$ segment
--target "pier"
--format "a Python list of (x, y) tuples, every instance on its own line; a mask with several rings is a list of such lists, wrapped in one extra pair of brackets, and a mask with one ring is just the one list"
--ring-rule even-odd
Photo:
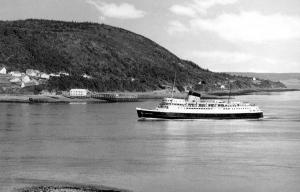
[(93, 98), (107, 101), (108, 102), (135, 102), (139, 101), (138, 96), (136, 95), (128, 94), (112, 93), (92, 93), (91, 96)]

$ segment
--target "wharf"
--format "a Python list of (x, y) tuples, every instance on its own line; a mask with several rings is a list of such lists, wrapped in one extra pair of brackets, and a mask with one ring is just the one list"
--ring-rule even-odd
[(108, 102), (135, 102), (139, 101), (139, 99), (137, 95), (132, 94), (128, 94), (112, 93), (95, 93), (91, 95), (92, 98), (104, 100)]

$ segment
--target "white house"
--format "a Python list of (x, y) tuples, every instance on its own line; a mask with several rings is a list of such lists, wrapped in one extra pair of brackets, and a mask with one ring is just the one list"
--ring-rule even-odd
[(15, 77), (11, 79), (10, 82), (15, 83), (21, 82), (21, 79), (17, 77)]
[(221, 89), (225, 89), (226, 88), (225, 85), (221, 85), (220, 87)]
[(6, 68), (5, 67), (1, 67), (0, 70), (0, 74), (6, 74), (7, 72)]
[(40, 78), (47, 79), (51, 78), (50, 77), (50, 75), (45, 73), (41, 73), (40, 76)]
[(26, 74), (33, 77), (37, 77), (39, 75), (40, 71), (39, 70), (27, 69), (26, 72)]
[(59, 74), (51, 73), (48, 75), (51, 77), (59, 77), (60, 75)]
[(86, 74), (84, 74), (83, 77), (88, 79), (92, 79), (92, 76), (90, 76)]
[(70, 96), (79, 97), (84, 97), (88, 95), (88, 90), (86, 89), (71, 89), (70, 92)]
[(252, 80), (255, 81), (256, 81), (256, 77), (253, 77)]
[(11, 71), (9, 74), (14, 77), (21, 77), (22, 75), (22, 73), (18, 71)]
[(21, 82), (27, 83), (31, 81), (30, 77), (27, 75), (23, 76), (22, 76), (21, 80), (23, 81)]

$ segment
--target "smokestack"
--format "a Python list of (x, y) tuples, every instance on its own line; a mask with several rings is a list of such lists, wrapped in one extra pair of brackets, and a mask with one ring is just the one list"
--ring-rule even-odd
[(200, 101), (201, 95), (201, 94), (196, 92), (190, 91), (189, 90), (188, 97), (188, 102), (196, 102)]

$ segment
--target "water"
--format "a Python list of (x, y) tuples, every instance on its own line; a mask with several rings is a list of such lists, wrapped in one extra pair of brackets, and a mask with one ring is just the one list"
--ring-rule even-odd
[(45, 180), (78, 182), (82, 183), (99, 184), (139, 191), (147, 192), (159, 191), (163, 192), (186, 191), (300, 191), (300, 92), (282, 92), (284, 93), (261, 94), (237, 97), (237, 99), (256, 103), (264, 110), (265, 118), (261, 120), (201, 120), (137, 121), (135, 107), (152, 107), (160, 101), (150, 101), (139, 103), (83, 104), (39, 104), (35, 105), (25, 104), (0, 104), (0, 191), (8, 191), (32, 183), (41, 183)]

